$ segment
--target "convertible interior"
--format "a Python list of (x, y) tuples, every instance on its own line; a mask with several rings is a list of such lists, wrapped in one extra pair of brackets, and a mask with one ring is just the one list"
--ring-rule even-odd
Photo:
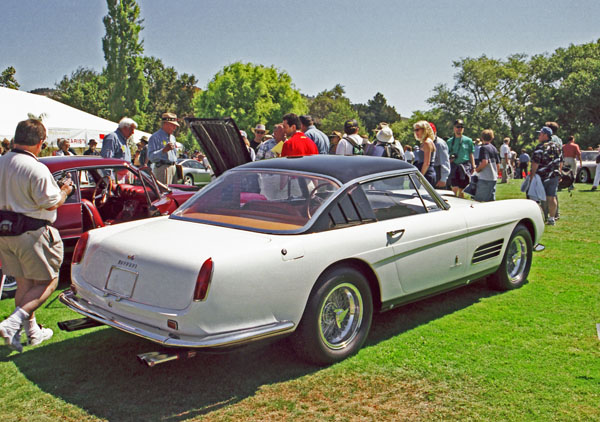
[(84, 230), (148, 217), (150, 204), (159, 198), (158, 193), (153, 189), (151, 179), (142, 181), (139, 175), (126, 168), (99, 168), (97, 169), (87, 169), (79, 171), (79, 182), (81, 197)]

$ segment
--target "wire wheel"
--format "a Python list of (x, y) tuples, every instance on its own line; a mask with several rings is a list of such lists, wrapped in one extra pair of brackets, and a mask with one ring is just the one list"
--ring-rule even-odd
[(517, 282), (522, 279), (528, 262), (528, 249), (527, 242), (523, 236), (518, 235), (513, 238), (508, 248), (507, 264), (506, 266), (507, 276), (511, 282)]
[(363, 299), (361, 293), (355, 285), (347, 283), (336, 285), (324, 299), (319, 315), (319, 333), (324, 344), (331, 349), (336, 350), (346, 347), (356, 336), (360, 329), (363, 317)]

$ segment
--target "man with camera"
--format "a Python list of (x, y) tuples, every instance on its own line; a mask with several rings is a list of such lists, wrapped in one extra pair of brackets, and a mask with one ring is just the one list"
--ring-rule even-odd
[(457, 119), (454, 123), (454, 136), (447, 141), (450, 158), (450, 174), (449, 179), (451, 183), (453, 192), (459, 197), (464, 198), (464, 189), (469, 183), (471, 173), (475, 167), (474, 152), (474, 145), (472, 139), (463, 135), (464, 131), (464, 123), (462, 119)]
[(7, 154), (0, 158), (0, 258), (5, 274), (14, 276), (18, 285), (15, 297), (15, 311), (6, 319), (0, 323), (0, 334), (8, 346), (22, 352), (21, 329), (25, 329), (29, 345), (36, 345), (50, 338), (53, 334), (52, 330), (38, 326), (34, 313), (48, 298), (56, 288), (58, 280), (58, 274), (63, 258), (63, 245), (58, 230), (50, 225), (56, 220), (56, 209), (63, 204), (73, 189), (72, 181), (68, 178), (60, 188), (48, 168), (37, 159), (46, 138), (46, 129), (40, 121), (31, 119), (20, 122), (17, 126), (14, 139), (14, 148)]

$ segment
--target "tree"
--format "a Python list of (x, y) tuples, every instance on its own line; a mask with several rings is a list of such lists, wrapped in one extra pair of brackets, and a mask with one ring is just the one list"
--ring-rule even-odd
[(143, 19), (139, 19), (140, 9), (135, 0), (107, 0), (108, 14), (103, 19), (107, 34), (101, 39), (106, 63), (105, 73), (108, 91), (108, 112), (111, 119), (117, 121), (125, 115), (134, 118), (142, 130), (146, 125), (146, 116), (144, 112), (148, 102), (148, 88), (143, 71), (143, 60), (141, 56), (143, 52), (143, 41), (139, 41), (139, 34), (142, 29)]
[(56, 90), (51, 94), (51, 98), (71, 106), (95, 115), (106, 118), (110, 117), (107, 106), (108, 92), (106, 85), (106, 77), (98, 73), (91, 69), (80, 67), (77, 70), (71, 73), (70, 77), (65, 75), (61, 81), (56, 84)]
[(345, 91), (342, 85), (337, 84), (330, 90), (325, 90), (319, 93), (315, 98), (310, 101), (309, 112), (319, 129), (328, 134), (335, 130), (339, 131), (343, 131), (344, 121), (351, 119), (356, 119), (359, 123), (362, 133), (366, 132), (364, 125), (358, 113), (352, 106), (350, 101), (345, 95)]
[(394, 107), (387, 104), (387, 100), (382, 93), (378, 92), (371, 100), (368, 100), (367, 104), (355, 104), (354, 107), (366, 126), (367, 132), (372, 132), (377, 127), (380, 122), (392, 123), (398, 121), (401, 117)]
[(284, 114), (291, 112), (302, 114), (307, 111), (306, 101), (292, 83), (291, 77), (285, 71), (279, 71), (273, 66), (269, 67), (247, 63), (236, 62), (225, 67), (215, 75), (208, 85), (206, 90), (197, 95), (193, 102), (196, 115), (204, 117), (233, 117), (240, 129), (248, 131), (260, 122), (270, 128), (275, 124), (281, 122)]
[(8, 66), (2, 73), (0, 77), (0, 87), (4, 87), (12, 89), (18, 90), (20, 86), (15, 77), (16, 71), (13, 66)]

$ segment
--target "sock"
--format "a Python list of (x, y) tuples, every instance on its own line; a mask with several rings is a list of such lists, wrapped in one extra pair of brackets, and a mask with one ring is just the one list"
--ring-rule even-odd
[(5, 321), (12, 326), (17, 327), (19, 327), (23, 325), (24, 321), (28, 320), (29, 316), (29, 314), (20, 307), (16, 307), (15, 311), (8, 317)]
[(35, 335), (40, 329), (36, 321), (35, 315), (31, 315), (31, 317), (25, 320), (24, 323), (24, 327), (28, 337), (31, 337)]

